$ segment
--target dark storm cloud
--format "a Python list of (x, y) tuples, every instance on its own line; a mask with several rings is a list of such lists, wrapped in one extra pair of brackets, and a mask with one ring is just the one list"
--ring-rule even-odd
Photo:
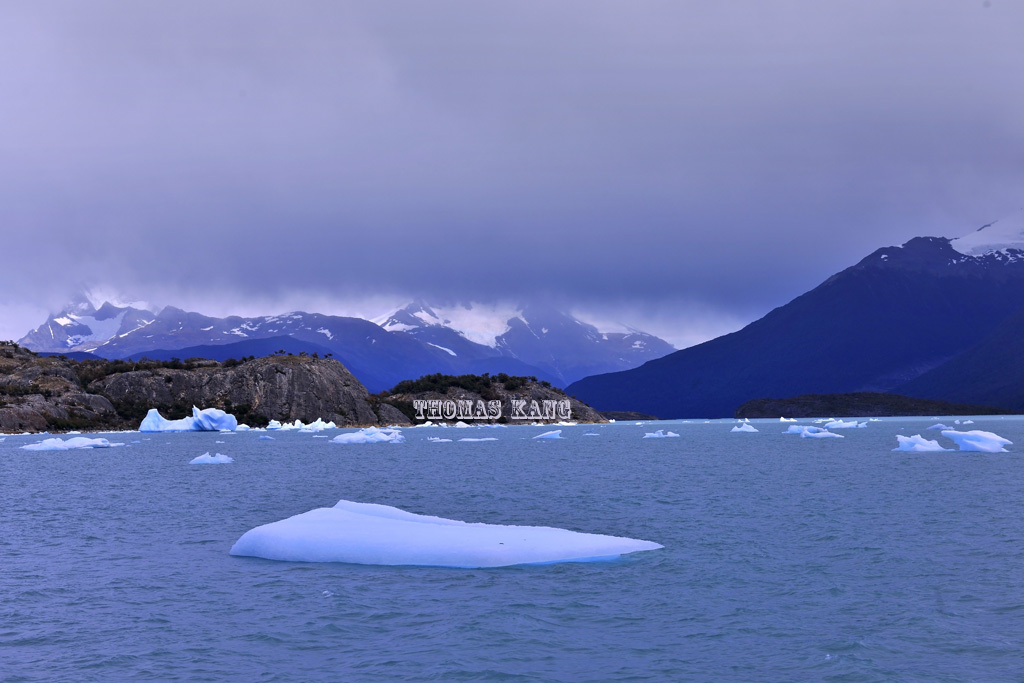
[(209, 291), (226, 300), (272, 300), (303, 292), (352, 298), (375, 292), (443, 297), (550, 296), (588, 305), (608, 297), (618, 306), (691, 303), (745, 320), (791, 298), (874, 249), (920, 234), (959, 234), (1019, 207), (1024, 176), (1024, 49), (1015, 30), (1024, 22), (1024, 6), (996, 0), (989, 7), (980, 2), (567, 2), (563, 3), (357, 2), (5, 3), (0, 35), (0, 219), (4, 236), (0, 285), (8, 301), (16, 295), (50, 306), (79, 282), (97, 282), (168, 302)]

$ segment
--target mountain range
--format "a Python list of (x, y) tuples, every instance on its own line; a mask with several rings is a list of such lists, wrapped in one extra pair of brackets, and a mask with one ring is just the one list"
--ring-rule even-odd
[(1024, 211), (960, 238), (916, 237), (897, 247), (881, 248), (807, 292), (738, 331), (652, 360), (634, 369), (591, 376), (571, 384), (565, 389), (600, 410), (636, 410), (664, 418), (732, 416), (737, 407), (750, 399), (851, 392), (890, 392), (923, 398), (992, 405), (1024, 412)]
[(672, 346), (658, 337), (636, 330), (606, 332), (552, 307), (534, 306), (501, 308), (473, 305), (440, 308), (418, 300), (377, 320), (299, 312), (273, 316), (217, 318), (168, 306), (156, 313), (140, 308), (103, 303), (98, 309), (82, 297), (18, 341), (32, 351), (65, 354), (90, 354), (109, 359), (149, 357), (154, 360), (201, 357), (217, 360), (266, 355), (279, 351), (333, 356), (342, 362), (372, 393), (387, 389), (401, 381), (433, 373), (460, 374), (502, 373), (536, 377), (559, 387), (591, 374), (627, 369), (674, 351)]

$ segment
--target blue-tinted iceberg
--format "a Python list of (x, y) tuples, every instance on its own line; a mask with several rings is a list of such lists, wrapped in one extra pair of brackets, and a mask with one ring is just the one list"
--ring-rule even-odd
[(500, 525), (465, 522), (411, 513), (389, 506), (342, 501), (332, 508), (319, 508), (276, 522), (257, 527), (245, 533), (232, 547), (230, 554), (285, 561), (328, 562), (381, 565), (407, 565), (476, 568), (614, 559), (625, 554), (664, 547), (654, 542), (547, 527)]
[(463, 442), (478, 442), (493, 441), (497, 441), (498, 439), (494, 437), (483, 437), (479, 438), (467, 437), (458, 439), (458, 441)]
[(31, 451), (59, 451), (79, 449), (84, 449), (107, 448), (125, 445), (122, 443), (110, 443), (107, 439), (99, 438), (74, 437), (66, 440), (59, 438), (52, 438), (46, 439), (41, 442), (25, 445), (20, 448)]
[(189, 464), (223, 464), (232, 463), (233, 459), (226, 455), (218, 453), (212, 456), (208, 452), (191, 460)]
[(926, 429), (930, 430), (947, 430), (951, 429), (951, 428), (941, 423), (936, 424), (931, 426)]
[(844, 438), (843, 436), (818, 427), (811, 426), (791, 425), (785, 433), (793, 433), (798, 434), (803, 438)]
[(660, 429), (655, 432), (651, 433), (645, 433), (644, 438), (664, 438), (679, 437), (679, 434), (671, 431), (666, 432)]
[(833, 420), (823, 425), (825, 429), (837, 429), (860, 428), (866, 428), (868, 422), (859, 422), (856, 420), (847, 421), (839, 420)]
[(909, 437), (901, 435), (897, 435), (898, 445), (893, 451), (911, 452), (930, 452), (951, 450), (942, 447), (936, 440), (931, 440), (925, 439), (919, 434)]
[(560, 439), (564, 438), (561, 435), (562, 430), (554, 430), (533, 436), (534, 439)]
[(395, 429), (381, 429), (374, 427), (370, 427), (353, 432), (349, 432), (341, 434), (332, 439), (330, 443), (347, 444), (361, 444), (387, 442), (392, 443), (400, 443), (404, 442), (404, 435), (399, 431)]
[(758, 430), (750, 424), (745, 422), (738, 426), (734, 426), (731, 430), (731, 432), (758, 432)]
[(219, 409), (209, 408), (201, 411), (193, 406), (193, 416), (175, 420), (167, 420), (160, 415), (157, 409), (150, 409), (139, 427), (139, 432), (171, 432), (194, 431), (235, 431), (238, 425), (236, 417)]
[(1013, 442), (991, 432), (979, 430), (973, 430), (964, 432), (953, 430), (943, 430), (942, 435), (956, 442), (960, 451), (991, 452), (1006, 452), (1005, 445), (1012, 445)]

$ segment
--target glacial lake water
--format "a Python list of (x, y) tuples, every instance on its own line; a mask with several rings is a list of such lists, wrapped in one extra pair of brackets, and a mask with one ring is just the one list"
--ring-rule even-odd
[[(1021, 680), (1024, 670), (1024, 418), (976, 418), (971, 428), (991, 430), (1014, 441), (1009, 453), (893, 453), (897, 434), (938, 437), (931, 418), (890, 418), (842, 433), (843, 439), (800, 439), (777, 421), (753, 421), (759, 433), (730, 433), (735, 421), (564, 426), (562, 441), (532, 440), (550, 427), (411, 429), (404, 444), (335, 445), (309, 434), (280, 432), (263, 441), (255, 434), (103, 434), (125, 448), (34, 453), (18, 448), (43, 436), (6, 436), (0, 451), (0, 681), (93, 680), (383, 681), (390, 680), (602, 681), (623, 680), (676, 681), (984, 681)], [(657, 541), (666, 547), (613, 561), (478, 570), (276, 562), (228, 555), (232, 544), (248, 529), (341, 500), (388, 504), (422, 514), (493, 523), (553, 526)], [(228, 465), (188, 465), (207, 450), (234, 457)], [(496, 436), (496, 442), (430, 443), (437, 437)], [(641, 439), (656, 428), (676, 430), (681, 438)]]

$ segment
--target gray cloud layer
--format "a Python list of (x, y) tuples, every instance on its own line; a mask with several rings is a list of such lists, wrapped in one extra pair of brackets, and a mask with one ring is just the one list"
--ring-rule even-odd
[(548, 296), (579, 305), (667, 309), (713, 311), (726, 318), (749, 319), (805, 290), (873, 249), (921, 234), (959, 234), (1021, 206), (1024, 168), (1023, 5), (1007, 2), (650, 2), (214, 2), (138, 3), (124, 2), (5, 3), (0, 28), (0, 142), (1, 315), (28, 303), (53, 306), (78, 282), (100, 283), (171, 302), (212, 292), (226, 301), (285, 299), (306, 293), (352, 299), (373, 293), (435, 297)]

